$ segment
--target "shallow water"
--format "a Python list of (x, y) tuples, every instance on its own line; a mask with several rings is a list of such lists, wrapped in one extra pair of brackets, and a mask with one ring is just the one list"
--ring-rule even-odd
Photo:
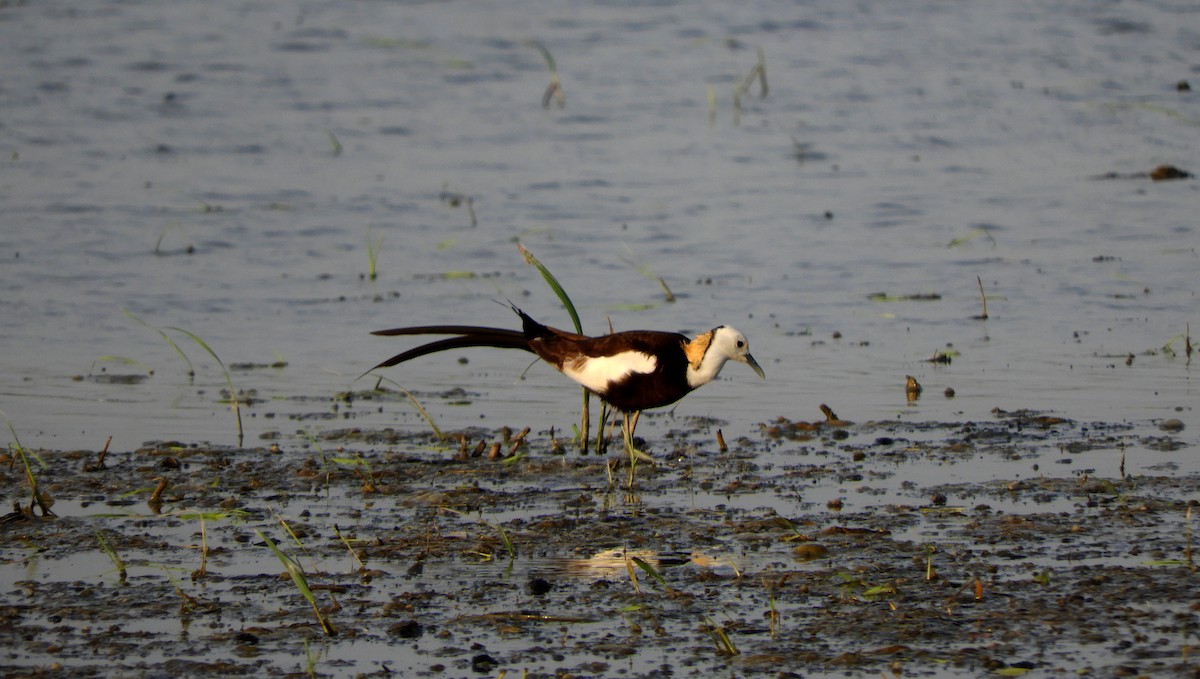
[[(764, 383), (738, 364), (668, 413), (644, 418), (638, 432), (659, 455), (677, 428), (749, 440), (759, 465), (776, 468), (830, 455), (827, 444), (765, 441), (760, 422), (819, 419), (822, 402), (849, 421), (905, 424), (919, 441), (921, 423), (991, 421), (993, 409), (1046, 411), (1082, 424), (1129, 425), (1124, 473), (1193, 478), (1197, 391), (1182, 339), (1197, 319), (1196, 181), (1135, 177), (1165, 163), (1195, 172), (1200, 99), (1176, 84), (1200, 77), (1196, 6), (1173, 2), (1099, 3), (835, 3), (810, 3), (478, 6), (453, 3), (219, 2), (9, 3), (1, 6), (0, 163), (0, 409), (25, 447), (40, 449), (133, 451), (149, 440), (237, 444), (235, 418), (221, 398), (227, 382), (213, 358), (183, 333), (165, 330), (195, 364), (196, 376), (154, 329), (130, 319), (195, 333), (230, 367), (233, 385), (258, 399), (243, 410), (247, 447), (279, 442), (287, 455), (313, 451), (312, 437), (345, 427), (426, 432), (426, 422), (405, 400), (341, 403), (334, 396), (375, 385), (361, 373), (407, 344), (368, 335), (375, 328), (428, 323), (514, 324), (505, 298), (552, 325), (570, 325), (551, 292), (516, 250), (520, 240), (564, 282), (590, 332), (641, 327), (700, 332), (722, 322), (742, 329), (769, 378)], [(540, 441), (576, 422), (578, 391), (550, 369), (509, 352), (476, 351), (436, 357), (385, 373), (417, 396), (443, 430), (532, 426)], [(802, 514), (841, 498), (849, 512), (916, 500), (926, 489), (961, 484), (967, 497), (992, 479), (1120, 475), (1117, 447), (1073, 455), (1038, 449), (1027, 458), (865, 460), (866, 482), (820, 486), (802, 500), (774, 492), (737, 494), (733, 507)], [(549, 72), (533, 39), (555, 57), (567, 105), (541, 107)], [(752, 85), (735, 113), (733, 91), (758, 60), (764, 52), (770, 93)], [(1182, 450), (1156, 450), (1157, 424), (1170, 418), (1184, 426), (1169, 435)], [(647, 501), (712, 509), (719, 497), (671, 495)], [(377, 280), (368, 280), (367, 239), (381, 237)], [(905, 400), (906, 374), (926, 386), (920, 401)], [(929, 301), (875, 301), (872, 294), (941, 296)], [(1023, 499), (991, 499), (998, 511), (1019, 511)], [(926, 361), (948, 347), (957, 352), (949, 366)], [(1071, 500), (1056, 496), (1044, 511), (1070, 511)], [(989, 320), (980, 321), (979, 277), (987, 297)], [(665, 304), (659, 275), (679, 298)], [(22, 484), (9, 474), (9, 496), (19, 498)], [(870, 427), (849, 440), (873, 441)]]
[[(1194, 73), (1194, 8), (1183, 3), (968, 5), (950, 13), (938, 2), (904, 7), (770, 4), (747, 9), (670, 5), (638, 10), (617, 4), (467, 12), (452, 5), (205, 3), (128, 3), (91, 8), (48, 2), (3, 8), (6, 60), (2, 259), (3, 410), (30, 446), (98, 446), (110, 433), (120, 449), (160, 437), (233, 442), (214, 395), (225, 382), (205, 352), (174, 334), (200, 370), (194, 386), (167, 343), (120, 312), (124, 307), (155, 326), (190, 329), (229, 363), (288, 363), (286, 370), (235, 374), (235, 385), (268, 399), (335, 394), (398, 345), (366, 334), (379, 327), (432, 322), (513, 323), (496, 299), (512, 299), (552, 324), (569, 325), (552, 295), (514, 249), (519, 238), (559, 276), (581, 309), (586, 329), (649, 327), (694, 331), (729, 322), (748, 334), (771, 379), (762, 384), (732, 366), (728, 381), (688, 398), (678, 412), (722, 417), (743, 429), (778, 414), (812, 418), (823, 400), (848, 418), (976, 416), (995, 407), (1036, 407), (1083, 419), (1194, 419), (1194, 390), (1181, 339), (1196, 310), (1195, 181), (1093, 180), (1104, 172), (1141, 173), (1166, 162), (1186, 167), (1196, 144), (1197, 97), (1174, 86)], [(475, 352), (467, 369), (448, 356), (387, 373), (412, 390), (473, 387), (481, 401), (465, 411), (429, 405), (445, 425), (512, 416), (511, 403), (563, 427), (562, 380), (540, 365), (529, 372), (530, 386), (512, 386), (527, 363), (510, 355)], [(735, 121), (731, 94), (762, 46), (767, 59), (769, 96), (750, 88)], [(554, 54), (567, 97), (564, 109), (539, 106), (548, 73), (531, 37)], [(365, 281), (367, 231), (383, 239), (377, 281)], [(903, 375), (912, 373), (932, 391), (916, 408), (904, 402)], [(72, 381), (74, 376), (155, 373), (134, 385)], [(439, 198), (445, 189), (471, 196), (478, 223)], [(942, 295), (933, 302), (871, 302), (874, 293)], [(932, 367), (922, 361), (950, 344), (961, 354), (950, 367)], [(671, 306), (638, 266), (664, 278), (681, 299)], [(989, 321), (980, 323), (979, 276), (989, 297)], [(277, 423), (249, 421), (251, 439)], [(716, 97), (715, 117), (708, 120), (707, 87)], [(798, 162), (793, 139), (809, 149)], [(954, 386), (953, 402), (934, 395)]]

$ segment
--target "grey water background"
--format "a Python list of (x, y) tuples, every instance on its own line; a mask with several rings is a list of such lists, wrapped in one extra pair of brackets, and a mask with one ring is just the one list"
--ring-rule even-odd
[[(768, 381), (733, 363), (718, 382), (683, 400), (673, 414), (720, 418), (727, 437), (758, 437), (758, 424), (777, 418), (819, 420), (822, 402), (850, 420), (951, 421), (991, 417), (992, 408), (1031, 408), (1082, 421), (1184, 422), (1183, 440), (1195, 442), (1197, 392), (1181, 339), (1189, 322), (1197, 333), (1197, 182), (1094, 178), (1143, 172), (1165, 163), (1196, 171), (1200, 99), (1176, 83), (1200, 78), (1200, 6), (1189, 2), (987, 2), (519, 3), (223, 2), (29, 2), (0, 4), (0, 410), (28, 447), (97, 449), (110, 434), (117, 451), (151, 440), (236, 444), (217, 365), (185, 336), (171, 332), (198, 367), (195, 379), (159, 334), (124, 315), (196, 333), (228, 364), (288, 362), (285, 368), (232, 371), (235, 385), (266, 400), (246, 411), (247, 446), (277, 434), (303, 446), (299, 432), (346, 426), (424, 428), (423, 419), (405, 404), (322, 419), (335, 393), (374, 385), (359, 374), (408, 344), (369, 336), (373, 328), (432, 323), (514, 324), (500, 300), (511, 299), (545, 322), (569, 328), (565, 312), (515, 247), (520, 240), (563, 280), (591, 333), (644, 327), (695, 332), (725, 322), (747, 333)], [(386, 374), (419, 395), (442, 427), (569, 427), (577, 415), (578, 392), (551, 369), (508, 352), (475, 351), (424, 360)], [(555, 56), (566, 106), (541, 106), (550, 73), (532, 40)], [(735, 113), (734, 92), (763, 49), (770, 93), (753, 84)], [(368, 237), (382, 237), (378, 280), (366, 280)], [(938, 301), (872, 302), (876, 293), (941, 295)], [(470, 196), (477, 221), (442, 198), (445, 191)], [(638, 429), (653, 442), (673, 421), (661, 415)], [(904, 399), (907, 373), (928, 387), (916, 404)], [(671, 305), (641, 267), (665, 279), (680, 299)], [(467, 406), (437, 397), (455, 386), (468, 390)], [(925, 361), (950, 345), (958, 354), (949, 366)], [(979, 276), (988, 296), (989, 321), (979, 321)], [(1186, 448), (1171, 463), (1194, 472)]]

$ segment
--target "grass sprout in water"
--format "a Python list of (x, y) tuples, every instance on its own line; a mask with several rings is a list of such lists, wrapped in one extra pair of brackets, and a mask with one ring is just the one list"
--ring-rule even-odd
[(127, 577), (127, 571), (125, 562), (119, 555), (111, 543), (105, 536), (101, 530), (95, 530), (96, 539), (101, 549), (108, 557), (113, 564), (119, 576), (119, 583), (125, 584)]
[(139, 317), (129, 310), (122, 307), (122, 311), (126, 316), (140, 324), (155, 331), (168, 343), (187, 365), (189, 377), (194, 377), (195, 373), (194, 366), (183, 350), (168, 334), (168, 330), (182, 334), (189, 338), (205, 351), (216, 361), (222, 372), (228, 388), (229, 399), (236, 417), (238, 441), (239, 448), (244, 442), (244, 434), (239, 397), (228, 369), (215, 351), (199, 336), (187, 330), (177, 327), (170, 327), (160, 328), (149, 323)]
[(25, 477), (31, 493), (31, 500), (27, 509), (22, 508), (21, 512), (33, 517), (35, 507), (41, 508), (42, 516), (56, 516), (50, 509), (54, 503), (53, 498), (46, 492), (40, 489), (29, 458), (33, 456), (44, 469), (45, 463), (33, 453), (21, 445), (13, 425), (9, 421), (9, 428), (13, 438), (10, 448), (21, 462)]
[(560, 78), (557, 71), (555, 59), (546, 47), (541, 43), (535, 40), (527, 40), (526, 44), (534, 47), (540, 51), (549, 72), (550, 82), (543, 95), (542, 102), (543, 108), (549, 108), (552, 100), (556, 103), (558, 108), (563, 108), (565, 104), (565, 93), (562, 87)]
[(282, 550), (268, 537), (256, 528), (256, 533), (264, 542), (266, 546), (279, 560), (292, 580), (297, 589), (312, 608), (326, 636), (333, 637), (337, 635), (337, 631), (330, 620), (321, 610), (317, 603), (316, 598), (308, 583), (306, 574), (298, 562)]
[(122, 307), (121, 310), (125, 316), (138, 323), (157, 332), (168, 344), (184, 362), (187, 366), (189, 378), (195, 375), (194, 366), (184, 351), (178, 345), (164, 330), (145, 321), (126, 308)]
[(385, 377), (379, 376), (375, 387), (375, 391), (385, 391), (381, 385), (385, 380), (391, 384), (394, 388), (405, 395), (425, 420), (430, 427), (437, 439), (440, 441), (445, 439), (445, 435), (440, 429), (432, 417), (426, 410), (417, 398), (410, 392), (402, 387), (395, 381)]
[(187, 330), (176, 327), (168, 327), (167, 330), (172, 330), (183, 334), (191, 339), (209, 354), (216, 361), (224, 376), (228, 387), (229, 398), (236, 417), (237, 424), (238, 446), (243, 446), (244, 435), (239, 396), (228, 370), (218, 355), (207, 343), (198, 336)]
[(371, 280), (376, 280), (377, 276), (377, 262), (383, 239), (382, 234), (377, 238), (374, 237), (372, 228), (368, 225), (366, 240), (366, 251), (368, 259), (368, 272), (367, 277)]

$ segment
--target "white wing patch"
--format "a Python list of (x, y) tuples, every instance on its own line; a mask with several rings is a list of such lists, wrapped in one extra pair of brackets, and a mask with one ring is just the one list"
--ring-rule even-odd
[(594, 357), (581, 357), (563, 364), (562, 373), (594, 392), (604, 393), (611, 382), (618, 382), (631, 373), (649, 374), (655, 370), (658, 360), (653, 356), (642, 352), (626, 351), (612, 356)]

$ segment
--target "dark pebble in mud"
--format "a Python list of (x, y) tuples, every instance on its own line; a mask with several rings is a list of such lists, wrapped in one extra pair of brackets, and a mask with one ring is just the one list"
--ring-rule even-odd
[(814, 543), (806, 543), (793, 548), (792, 553), (794, 558), (804, 561), (819, 559), (827, 557), (829, 553), (827, 548), (822, 545)]
[(259, 638), (257, 635), (247, 632), (240, 632), (235, 635), (234, 639), (236, 643), (244, 645), (257, 645), (259, 642)]
[(1183, 430), (1185, 425), (1181, 420), (1173, 418), (1162, 421), (1158, 424), (1159, 428), (1164, 431), (1170, 431), (1175, 432)]
[(422, 626), (414, 620), (408, 620), (392, 625), (389, 629), (389, 634), (403, 638), (410, 639), (420, 637), (424, 631)]
[(472, 658), (471, 663), (472, 670), (476, 672), (485, 673), (490, 672), (499, 665), (499, 662), (489, 655), (485, 654), (480, 654)]
[(552, 586), (548, 581), (543, 578), (538, 577), (530, 580), (527, 587), (529, 592), (534, 595), (543, 595), (551, 591)]

